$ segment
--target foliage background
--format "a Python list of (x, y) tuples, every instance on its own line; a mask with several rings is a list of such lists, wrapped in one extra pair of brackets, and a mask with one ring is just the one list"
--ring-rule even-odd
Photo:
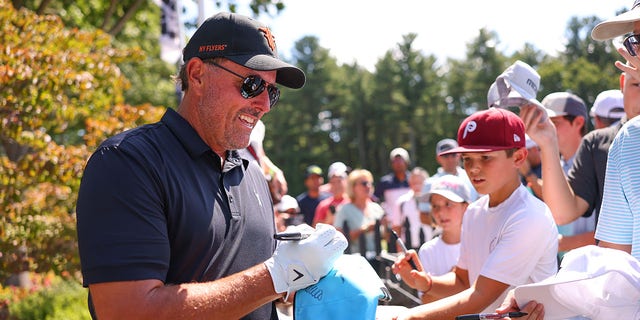
[[(177, 67), (159, 59), (160, 8), (149, 0), (100, 1), (96, 0), (0, 1), (0, 283), (5, 283), (22, 271), (47, 272), (79, 279), (79, 263), (75, 230), (75, 201), (83, 167), (90, 154), (103, 139), (117, 132), (159, 119), (165, 108), (176, 108), (177, 100), (172, 76)], [(304, 70), (308, 78), (303, 90), (283, 89), (281, 102), (263, 119), (267, 127), (265, 149), (273, 161), (285, 172), (292, 196), (303, 191), (302, 179), (305, 166), (316, 164), (324, 168), (334, 161), (342, 161), (354, 168), (368, 168), (376, 178), (388, 172), (388, 152), (399, 145), (409, 150), (414, 164), (434, 173), (437, 167), (434, 151), (437, 141), (446, 137), (455, 138), (458, 125), (468, 114), (486, 107), (487, 88), (503, 70), (518, 58), (537, 68), (542, 78), (539, 99), (554, 91), (573, 91), (591, 106), (598, 92), (617, 87), (619, 72), (613, 65), (618, 56), (610, 42), (595, 42), (589, 37), (590, 30), (601, 20), (597, 17), (573, 17), (567, 22), (565, 51), (553, 57), (528, 44), (510, 56), (494, 49), (501, 41), (495, 32), (483, 28), (467, 46), (466, 59), (440, 61), (412, 46), (417, 34), (407, 34), (377, 62), (373, 73), (355, 63), (342, 65), (312, 35), (296, 41), (290, 62)], [(257, 0), (251, 3), (254, 13), (276, 12), (284, 7), (281, 1)], [(227, 7), (232, 11), (236, 4), (229, 0)]]

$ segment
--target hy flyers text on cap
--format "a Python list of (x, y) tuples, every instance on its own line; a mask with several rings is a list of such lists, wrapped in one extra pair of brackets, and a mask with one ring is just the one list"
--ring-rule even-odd
[(223, 57), (251, 69), (264, 71), (277, 70), (276, 82), (287, 87), (296, 89), (302, 87), (305, 82), (305, 75), (302, 70), (279, 59), (276, 47), (275, 38), (268, 27), (249, 17), (233, 13), (222, 12), (212, 16), (203, 22), (190, 39), (183, 50), (183, 61), (187, 62), (192, 58), (209, 59), (219, 57)]

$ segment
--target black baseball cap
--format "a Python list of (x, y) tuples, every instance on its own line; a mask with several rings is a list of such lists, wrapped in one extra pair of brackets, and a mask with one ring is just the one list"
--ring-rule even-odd
[(277, 70), (276, 82), (284, 86), (295, 89), (303, 87), (305, 80), (305, 75), (302, 70), (279, 59), (276, 48), (275, 39), (269, 28), (257, 21), (249, 17), (234, 13), (222, 12), (208, 18), (195, 32), (183, 50), (183, 62), (195, 57), (206, 59), (218, 57), (223, 57), (253, 70), (266, 71)]

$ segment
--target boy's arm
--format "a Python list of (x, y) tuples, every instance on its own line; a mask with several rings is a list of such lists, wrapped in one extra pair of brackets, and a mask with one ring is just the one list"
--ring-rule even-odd
[(548, 118), (543, 122), (539, 122), (539, 115), (534, 114), (536, 108), (529, 108), (523, 107), (520, 114), (525, 124), (527, 133), (536, 143), (540, 148), (541, 153), (543, 184), (542, 189), (544, 201), (549, 207), (557, 224), (562, 225), (572, 222), (583, 214), (588, 210), (589, 206), (587, 202), (579, 196), (575, 195), (565, 176), (559, 161), (559, 150), (556, 132), (554, 125)]
[[(424, 304), (411, 309), (397, 319), (452, 319), (459, 315), (473, 313), (477, 313), (483, 310), (497, 299), (510, 285), (483, 276), (479, 276), (478, 280), (474, 283), (472, 287), (458, 293), (427, 304)], [(437, 287), (434, 282), (434, 289)]]

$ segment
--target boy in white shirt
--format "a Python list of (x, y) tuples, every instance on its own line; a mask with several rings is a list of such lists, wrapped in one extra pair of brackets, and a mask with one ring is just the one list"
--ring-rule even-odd
[(485, 195), (469, 205), (463, 217), (460, 252), (460, 257), (453, 271), (441, 276), (430, 276), (423, 272), (423, 266), (418, 262), (418, 270), (412, 270), (408, 260), (420, 262), (414, 250), (400, 257), (393, 266), (393, 271), (406, 281), (412, 281), (414, 286), (436, 301), (403, 311), (396, 319), (452, 319), (459, 315), (483, 312), (494, 312), (504, 299), (508, 290), (519, 285), (538, 282), (556, 273), (557, 229), (550, 211), (544, 203), (532, 195), (521, 183), (518, 170), (526, 159), (524, 124), (516, 114), (504, 109), (490, 108), (475, 113), (464, 120), (458, 131), (458, 147), (443, 153), (461, 153), (465, 170), (478, 193)]

